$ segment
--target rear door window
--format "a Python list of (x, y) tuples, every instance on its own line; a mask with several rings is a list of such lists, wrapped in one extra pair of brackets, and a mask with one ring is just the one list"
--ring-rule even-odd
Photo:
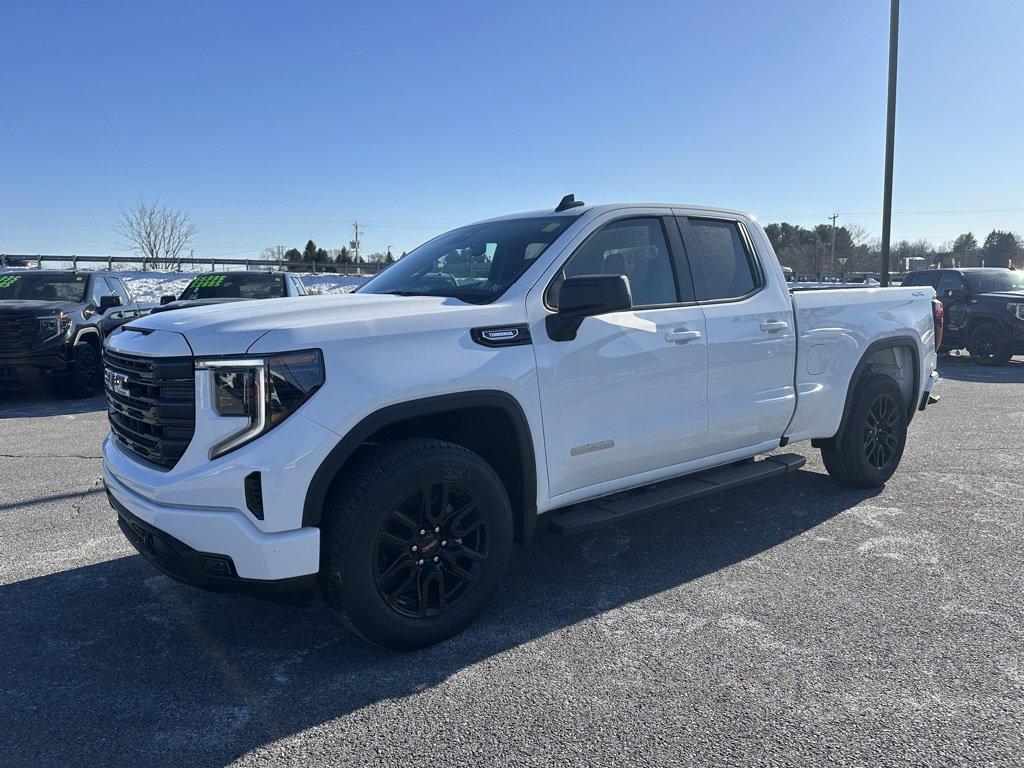
[(698, 301), (716, 301), (737, 299), (751, 294), (763, 285), (763, 279), (737, 222), (713, 219), (689, 218), (682, 225), (685, 233), (688, 228), (689, 236), (686, 240), (687, 251), (691, 264), (695, 266), (695, 281)]

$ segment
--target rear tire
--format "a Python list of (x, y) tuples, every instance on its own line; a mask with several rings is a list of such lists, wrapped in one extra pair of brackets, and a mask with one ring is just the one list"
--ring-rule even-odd
[(402, 440), (371, 449), (337, 482), (327, 501), (322, 532), (320, 582), (327, 603), (351, 629), (374, 643), (404, 651), (430, 646), (458, 634), (481, 614), (496, 591), (506, 571), (512, 552), (513, 520), (507, 493), (497, 474), (481, 457), (460, 446), (437, 440)]
[(979, 324), (971, 333), (968, 340), (967, 348), (970, 354), (971, 361), (983, 366), (1001, 366), (1007, 364), (1012, 356), (1008, 349), (1008, 338), (1006, 332), (993, 322)]
[(75, 346), (73, 351), (74, 367), (71, 376), (69, 391), (72, 396), (78, 398), (87, 398), (96, 395), (100, 389), (102, 377), (102, 364), (100, 354), (94, 346), (86, 341)]
[(821, 448), (822, 458), (829, 475), (841, 484), (859, 488), (871, 488), (881, 486), (892, 476), (899, 464), (905, 447), (908, 422), (907, 409), (900, 387), (890, 378), (879, 374), (869, 374), (858, 379), (851, 403), (851, 411), (841, 434), (836, 437), (831, 445)]

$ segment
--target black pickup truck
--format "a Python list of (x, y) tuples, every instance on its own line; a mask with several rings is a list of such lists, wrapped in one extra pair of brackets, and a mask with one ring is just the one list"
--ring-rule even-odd
[(20, 387), (41, 381), (59, 383), (69, 395), (87, 397), (101, 391), (103, 369), (101, 358), (103, 339), (120, 325), (142, 314), (120, 277), (110, 273), (62, 270), (0, 271), (0, 389)]
[(944, 308), (944, 331), (941, 351), (966, 348), (974, 362), (984, 365), (997, 366), (1006, 364), (1013, 355), (1024, 354), (1024, 272), (1001, 268), (961, 268), (957, 269), (935, 269), (912, 272), (903, 279), (902, 286), (925, 285), (933, 287)]

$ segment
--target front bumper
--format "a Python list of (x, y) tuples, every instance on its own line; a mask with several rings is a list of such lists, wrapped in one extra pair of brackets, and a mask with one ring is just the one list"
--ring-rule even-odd
[(239, 593), (271, 601), (304, 604), (312, 601), (317, 585), (317, 578), (315, 574), (272, 580), (247, 579), (239, 576), (231, 558), (222, 554), (200, 552), (133, 515), (108, 489), (108, 500), (118, 515), (118, 525), (127, 539), (150, 564), (174, 580), (209, 591)]
[(129, 540), (149, 562), (172, 578), (205, 589), (223, 592), (238, 592), (272, 599), (292, 601), (308, 599), (314, 589), (319, 568), (319, 529), (310, 527), (279, 533), (266, 533), (256, 528), (240, 510), (193, 506), (181, 507), (159, 504), (132, 491), (114, 477), (105, 461), (103, 474), (109, 501), (118, 514), (120, 527)]
[(64, 344), (57, 344), (14, 355), (0, 356), (0, 380), (10, 382), (21, 382), (65, 374), (73, 370), (74, 364)]

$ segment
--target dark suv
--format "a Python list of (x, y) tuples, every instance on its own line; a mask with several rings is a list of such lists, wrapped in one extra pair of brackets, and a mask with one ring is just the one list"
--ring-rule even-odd
[(63, 383), (71, 395), (82, 397), (91, 396), (100, 390), (102, 383), (101, 351), (103, 339), (123, 323), (142, 314), (119, 276), (103, 272), (41, 270), (0, 272), (0, 388), (13, 387), (40, 380), (55, 380)]
[(967, 348), (973, 361), (983, 365), (997, 366), (1006, 364), (1014, 354), (1024, 354), (1024, 272), (998, 268), (962, 268), (958, 269), (935, 269), (909, 273), (902, 282), (903, 286), (924, 285), (933, 287), (944, 306), (944, 328), (942, 350)]

